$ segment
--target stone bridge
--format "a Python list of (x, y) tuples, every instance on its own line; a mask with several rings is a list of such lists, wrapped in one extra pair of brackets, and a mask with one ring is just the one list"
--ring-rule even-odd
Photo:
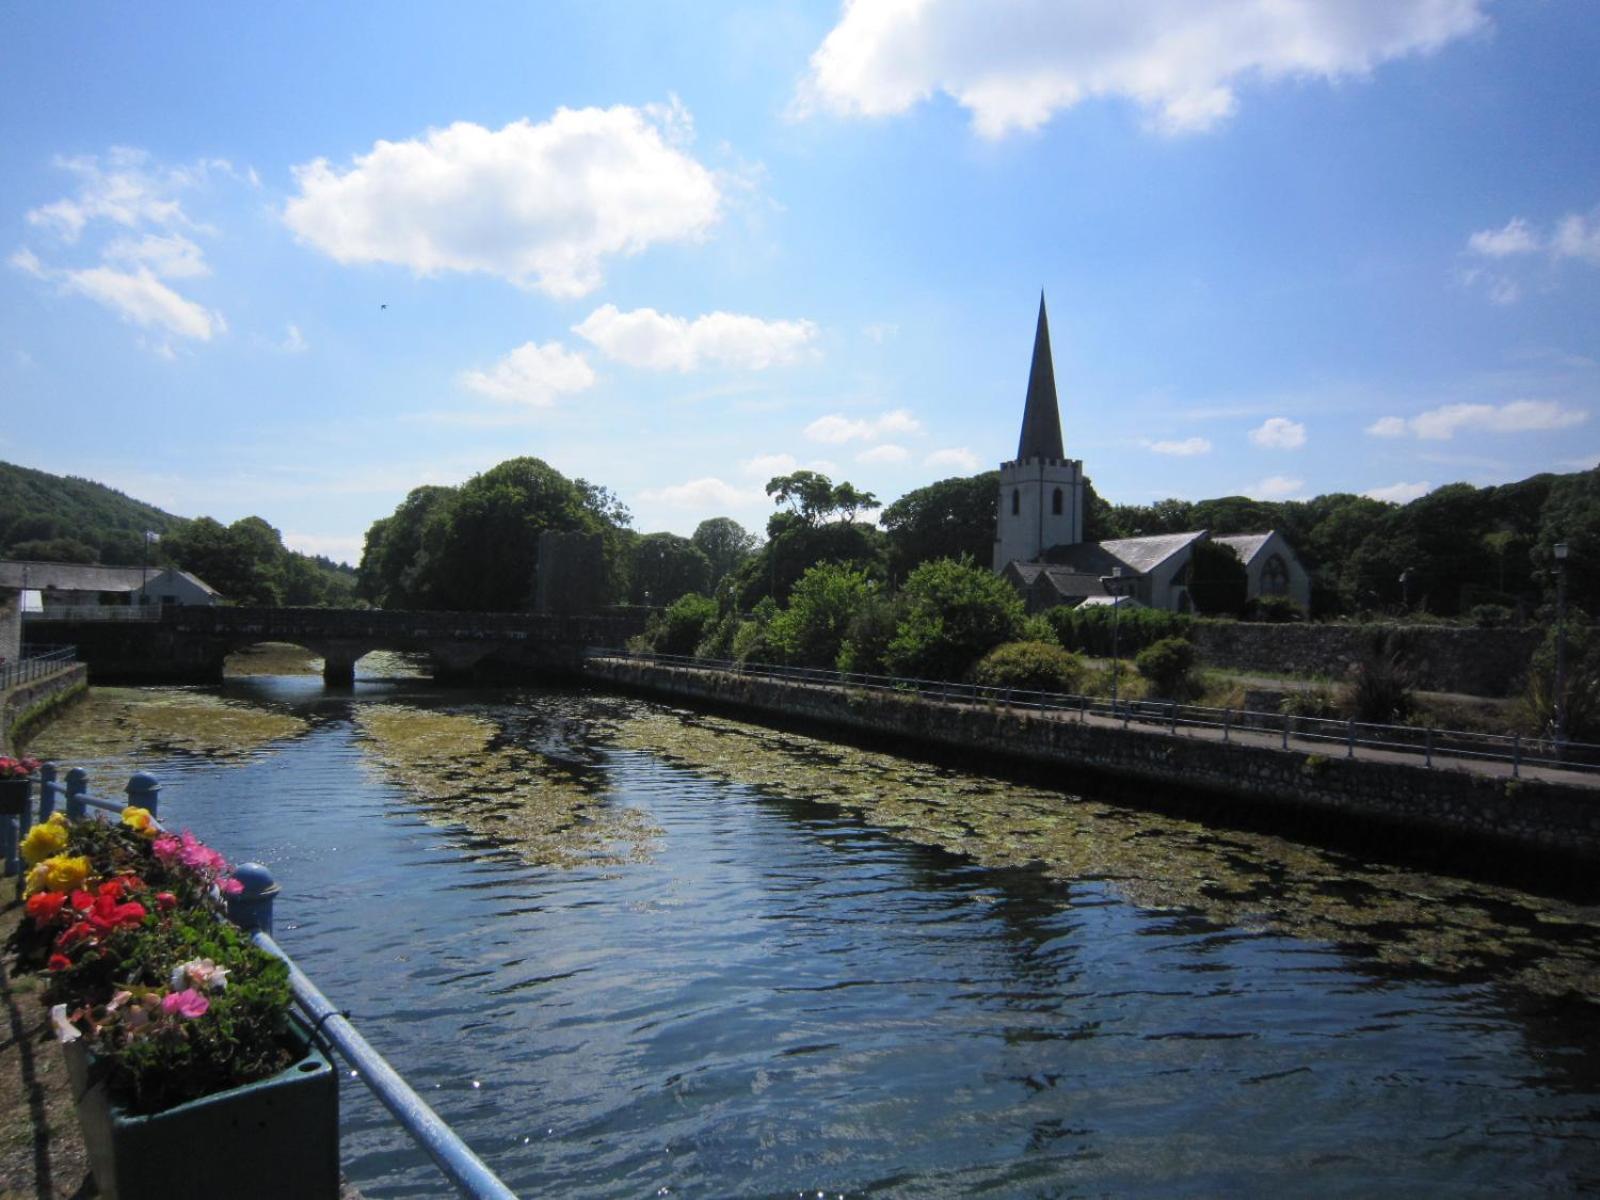
[(26, 624), (30, 643), (76, 645), (95, 681), (220, 683), (228, 655), (264, 641), (295, 644), (323, 657), (325, 682), (341, 686), (353, 683), (355, 662), (373, 649), (427, 654), (436, 680), (447, 682), (526, 674), (576, 674), (586, 646), (617, 646), (643, 629), (646, 610), (633, 609), (587, 615), (550, 615), (531, 613), (455, 613), (297, 608), (168, 607), (157, 620), (118, 622), (31, 617)]

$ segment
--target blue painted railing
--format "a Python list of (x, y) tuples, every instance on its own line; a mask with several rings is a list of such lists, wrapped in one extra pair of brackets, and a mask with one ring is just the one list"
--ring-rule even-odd
[[(461, 1194), (479, 1200), (515, 1200), (515, 1195), (421, 1098), (293, 961), (273, 938), (273, 904), (280, 890), (266, 866), (246, 862), (233, 871), (244, 890), (226, 901), (230, 919), (250, 933), (255, 944), (286, 962), (293, 998), (315, 1029), (333, 1045), (406, 1131), (431, 1158)], [(119, 814), (131, 804), (144, 808), (159, 820), (160, 784), (154, 776), (142, 771), (131, 776), (124, 790), (125, 800), (91, 796), (83, 769), (71, 768), (62, 779), (55, 763), (44, 763), (39, 770), (38, 821), (48, 820), (59, 804), (69, 819), (80, 820), (93, 811)], [(0, 816), (0, 852), (6, 876), (16, 875), (19, 897), (22, 889), (20, 842), (34, 823), (31, 801), (19, 817)]]

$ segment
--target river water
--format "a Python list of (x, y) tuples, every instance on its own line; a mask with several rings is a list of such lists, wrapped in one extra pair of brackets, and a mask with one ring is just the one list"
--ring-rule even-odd
[[(419, 678), (362, 679), (352, 692), (326, 693), (317, 678), (259, 677), (211, 689), (103, 689), (40, 735), (30, 750), (88, 767), (100, 793), (143, 766), (163, 781), (162, 816), (238, 858), (269, 863), (281, 884), (278, 938), (412, 1083), (519, 1194), (573, 1197), (1559, 1194), (1600, 1188), (1600, 910), (1115, 806), (1073, 788), (1039, 789), (615, 696), (564, 690), (438, 691)], [(342, 1092), (345, 1173), (371, 1197), (446, 1194), (447, 1188), (356, 1080)]]

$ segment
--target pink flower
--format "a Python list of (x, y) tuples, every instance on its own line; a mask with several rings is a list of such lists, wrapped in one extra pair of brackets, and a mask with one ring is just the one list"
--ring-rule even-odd
[(164, 835), (156, 839), (152, 844), (152, 854), (164, 865), (170, 867), (177, 861), (181, 850), (181, 843), (177, 837), (170, 835)]
[(233, 878), (228, 878), (220, 881), (218, 886), (221, 892), (226, 895), (235, 895), (239, 894), (244, 890), (244, 886), (241, 881)]
[(162, 1000), (162, 1009), (167, 1014), (176, 1014), (184, 1018), (198, 1018), (208, 1011), (210, 1002), (204, 995), (192, 988), (176, 993), (170, 993)]

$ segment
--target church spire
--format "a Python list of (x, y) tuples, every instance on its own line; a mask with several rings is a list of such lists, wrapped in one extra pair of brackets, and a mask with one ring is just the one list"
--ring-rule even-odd
[(1044, 296), (1041, 291), (1041, 296), (1035, 341), (1018, 452), (1018, 461), (1034, 458), (1062, 459), (1064, 455)]

